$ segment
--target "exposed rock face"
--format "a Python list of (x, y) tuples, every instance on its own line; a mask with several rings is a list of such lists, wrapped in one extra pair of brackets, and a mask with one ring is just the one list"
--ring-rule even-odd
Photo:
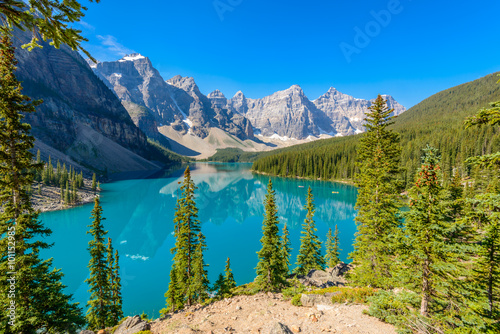
[(343, 286), (346, 282), (344, 277), (347, 272), (352, 269), (352, 265), (341, 262), (334, 267), (325, 269), (325, 271), (319, 270), (311, 270), (306, 276), (296, 275), (297, 279), (305, 286), (313, 286), (323, 288), (334, 286)]
[(186, 77), (176, 76), (167, 81), (170, 85), (176, 88), (173, 94), (177, 104), (182, 111), (189, 116), (189, 118), (192, 123), (192, 127), (190, 131), (203, 138), (208, 135), (210, 127), (217, 127), (241, 139), (253, 138), (252, 124), (243, 116), (230, 110), (226, 107), (227, 103), (227, 99), (220, 91), (216, 91), (206, 96), (202, 94), (192, 77)]
[(109, 62), (99, 62), (93, 65), (94, 70), (107, 80), (121, 101), (133, 102), (137, 105), (144, 106), (150, 110), (157, 121), (168, 124), (176, 120), (176, 114), (180, 120), (182, 117), (171, 96), (171, 92), (168, 85), (163, 79), (158, 71), (153, 67), (149, 58), (143, 56), (139, 54), (131, 54), (117, 61)]
[[(301, 140), (312, 136), (317, 138), (321, 135), (338, 136), (350, 135), (364, 131), (363, 123), (364, 113), (371, 104), (369, 100), (356, 99), (331, 88), (328, 92), (312, 102), (305, 95), (300, 86), (296, 85), (260, 99), (249, 99), (239, 90), (232, 99), (228, 99), (218, 89), (206, 96), (201, 93), (193, 78), (178, 75), (164, 82), (157, 70), (153, 68), (149, 59), (139, 54), (132, 54), (114, 62), (97, 63), (92, 65), (98, 75), (111, 86), (121, 100), (134, 103), (148, 108), (158, 123), (169, 125), (182, 134), (189, 132), (201, 138), (207, 137), (213, 127), (219, 128), (243, 140), (253, 138), (254, 132), (260, 135), (285, 140), (292, 138)], [(404, 111), (404, 107), (399, 104), (390, 96), (384, 96), (396, 115)], [(151, 129), (139, 126), (150, 135)]]
[(316, 294), (302, 294), (300, 299), (302, 306), (311, 307), (319, 305), (331, 305), (332, 303), (332, 299), (333, 295), (337, 294), (338, 292), (334, 293)]
[[(201, 93), (193, 78), (176, 76), (167, 81), (162, 78), (160, 74), (152, 65), (149, 59), (139, 54), (130, 54), (117, 61), (92, 63), (91, 65), (97, 74), (113, 89), (133, 118), (137, 112), (137, 106), (145, 107), (144, 112), (149, 112), (157, 123), (156, 127), (163, 125), (170, 125), (177, 131), (184, 134), (188, 131), (202, 138), (208, 136), (211, 127), (217, 127), (241, 139), (253, 138), (252, 126), (249, 121), (243, 116), (228, 110), (221, 105), (213, 107), (210, 99)], [(135, 118), (136, 124), (149, 135), (156, 134), (152, 128), (151, 120), (139, 124)], [(142, 113), (144, 120), (147, 115)]]
[(141, 331), (145, 331), (150, 329), (150, 327), (148, 323), (140, 318), (141, 317), (137, 315), (133, 317), (128, 317), (114, 332), (114, 334), (133, 334), (137, 333)]
[[(32, 134), (39, 140), (53, 148), (66, 153), (75, 148), (81, 147), (81, 141), (85, 144), (92, 143), (95, 138), (88, 138), (79, 130), (83, 128), (91, 128), (98, 134), (103, 136), (125, 148), (143, 156), (147, 155), (147, 139), (143, 132), (136, 127), (125, 109), (110, 89), (96, 76), (83, 58), (76, 52), (71, 50), (66, 46), (56, 49), (47, 43), (43, 43), (43, 49), (38, 48), (30, 52), (19, 46), (29, 41), (31, 37), (29, 33), (16, 30), (13, 40), (16, 50), (16, 56), (18, 60), (18, 68), (16, 75), (23, 84), (25, 94), (35, 99), (45, 100), (37, 109), (36, 113), (27, 115), (26, 120), (32, 125)], [(81, 156), (72, 155), (76, 162), (82, 160)], [(122, 166), (121, 170), (126, 170), (126, 166)]]
[(261, 99), (247, 99), (243, 94), (237, 93), (233, 101), (228, 104), (235, 107), (235, 111), (243, 112), (246, 110), (245, 115), (260, 132), (264, 136), (271, 136), (276, 135), (283, 137), (302, 139), (306, 138), (311, 135), (318, 136), (323, 133), (329, 133), (333, 135), (337, 132), (332, 126), (332, 121), (307, 98), (300, 86), (295, 85), (286, 90), (277, 92)]
[[(326, 113), (332, 120), (340, 116), (347, 118), (351, 125), (359, 132), (364, 131), (363, 122), (367, 108), (371, 106), (372, 100), (357, 99), (349, 95), (340, 92), (334, 88), (332, 86), (328, 91), (317, 99), (313, 101), (317, 108)], [(392, 96), (388, 95), (382, 95), (383, 98), (387, 100), (388, 106), (390, 109), (394, 109), (393, 115), (398, 115), (407, 110), (403, 106), (396, 102)]]

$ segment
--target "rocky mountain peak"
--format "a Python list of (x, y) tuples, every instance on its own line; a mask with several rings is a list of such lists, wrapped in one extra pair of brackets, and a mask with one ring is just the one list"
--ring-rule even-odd
[(225, 99), (225, 97), (223, 93), (219, 90), (217, 89), (215, 90), (209, 94), (208, 95), (207, 97), (211, 99)]
[(244, 94), (241, 90), (237, 92), (233, 97), (233, 99), (241, 99), (245, 98), (245, 95)]
[(199, 92), (199, 89), (193, 77), (183, 77), (179, 75), (177, 75), (172, 78), (168, 80), (167, 79), (167, 83), (185, 91), (189, 92), (192, 91)]

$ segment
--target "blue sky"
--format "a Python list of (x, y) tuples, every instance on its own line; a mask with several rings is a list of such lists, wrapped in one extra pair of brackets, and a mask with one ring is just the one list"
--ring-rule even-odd
[(290, 1), (276, 0), (189, 0), (179, 1), (157, 0), (104, 0), (97, 4), (84, 4), (89, 8), (79, 27), (90, 41), (83, 45), (99, 60), (117, 60), (127, 53), (138, 52), (150, 58), (165, 80), (176, 75), (193, 76), (204, 94), (219, 88), (228, 98), (241, 89), (247, 97), (260, 98), (295, 84), (300, 85), (311, 100), (317, 98), (332, 86), (345, 93), (358, 98), (371, 99), (380, 93), (393, 95), (403, 105), (410, 107), (436, 92), (500, 70), (500, 0), (459, 1), (399, 0)]

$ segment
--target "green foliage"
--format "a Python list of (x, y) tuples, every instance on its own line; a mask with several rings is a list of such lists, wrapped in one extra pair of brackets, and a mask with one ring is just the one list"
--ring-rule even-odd
[(356, 218), (357, 231), (355, 235), (354, 250), (350, 255), (356, 268), (350, 275), (351, 283), (358, 285), (370, 285), (376, 287), (388, 287), (392, 285), (392, 270), (394, 250), (394, 238), (396, 230), (399, 225), (399, 192), (400, 186), (398, 179), (400, 154), (399, 137), (396, 133), (388, 128), (393, 122), (392, 111), (388, 109), (385, 100), (379, 95), (366, 114), (365, 118), (367, 131), (361, 138), (357, 150), (359, 173), (356, 174), (356, 184), (358, 188), (358, 195), (355, 208), (358, 212)]
[(72, 50), (80, 50), (92, 59), (93, 59), (87, 51), (81, 47), (81, 43), (88, 40), (81, 36), (81, 32), (73, 27), (73, 23), (78, 22), (84, 15), (86, 8), (76, 1), (60, 1), (38, 0), (23, 1), (17, 0), (4, 0), (0, 7), (0, 13), (3, 16), (2, 23), (10, 27), (14, 27), (33, 32), (32, 40), (22, 48), (27, 47), (30, 51), (36, 47), (41, 47), (39, 37), (45, 41), (50, 40), (50, 44), (57, 48), (62, 44), (67, 44)]
[(146, 154), (146, 158), (150, 160), (159, 161), (166, 164), (171, 165), (177, 165), (183, 163), (192, 161), (192, 159), (178, 154), (164, 147), (162, 144), (155, 140), (148, 138), (148, 146)]
[(92, 224), (88, 226), (91, 229), (86, 234), (90, 234), (94, 237), (89, 243), (89, 250), (91, 258), (88, 267), (90, 271), (89, 278), (85, 280), (89, 287), (90, 298), (88, 302), (87, 320), (90, 328), (95, 329), (104, 329), (108, 321), (110, 301), (111, 297), (109, 280), (108, 253), (104, 243), (104, 238), (107, 233), (104, 229), (103, 223), (102, 210), (99, 197), (95, 197), (94, 207), (90, 216), (93, 220)]
[(252, 162), (258, 157), (262, 155), (262, 152), (246, 152), (238, 148), (225, 148), (223, 149), (217, 149), (216, 153), (210, 157), (205, 160), (207, 161), (224, 162), (228, 163), (241, 162)]
[[(0, 332), (8, 334), (13, 333), (33, 333), (43, 330), (49, 332), (73, 332), (86, 323), (77, 304), (72, 303), (72, 296), (64, 293), (65, 286), (61, 282), (63, 275), (61, 271), (52, 268), (52, 259), (43, 261), (39, 256), (40, 250), (51, 247), (46, 241), (51, 232), (38, 219), (38, 214), (33, 210), (29, 191), (36, 173), (42, 167), (34, 161), (31, 151), (34, 146), (35, 139), (30, 134), (30, 126), (23, 122), (24, 114), (35, 112), (35, 107), (41, 101), (33, 102), (22, 94), (22, 87), (15, 77), (16, 63), (9, 31), (1, 27), (0, 32), (0, 185), (0, 245), (3, 250), (0, 256), (0, 305), (3, 310), (0, 314)], [(15, 318), (10, 318), (7, 309), (15, 305)]]
[(264, 203), (265, 207), (265, 211), (263, 225), (262, 229), (263, 233), (261, 240), (262, 247), (258, 254), (259, 261), (256, 268), (257, 276), (255, 280), (257, 286), (260, 291), (274, 291), (279, 290), (286, 285), (286, 277), (287, 273), (284, 268), (286, 260), (282, 258), (282, 252), (280, 248), (281, 244), (281, 239), (279, 235), (278, 220), (278, 210), (276, 205), (275, 192), (272, 187), (272, 180), (269, 181)]
[(363, 304), (367, 303), (369, 297), (373, 296), (378, 290), (374, 288), (368, 287), (353, 287), (355, 288), (347, 287), (335, 287), (332, 292), (338, 292), (332, 296), (332, 303), (352, 303)]
[(206, 268), (203, 257), (203, 253), (206, 249), (205, 237), (201, 232), (201, 224), (198, 218), (198, 210), (196, 206), (194, 192), (197, 188), (191, 178), (189, 166), (185, 169), (184, 178), (181, 188), (182, 195), (177, 201), (174, 221), (175, 225), (174, 230), (174, 235), (176, 239), (175, 247), (170, 250), (174, 255), (174, 262), (171, 269), (170, 276), (170, 281), (168, 290), (165, 294), (167, 306), (165, 312), (174, 311), (182, 308), (186, 305), (192, 305), (195, 301), (202, 302), (208, 297), (208, 283)]
[(232, 291), (234, 296), (241, 295), (254, 295), (258, 293), (260, 291), (258, 286), (254, 283), (256, 282), (252, 282), (247, 284), (246, 284), (239, 286), (238, 286)]
[(437, 150), (428, 146), (424, 151), (424, 155), (421, 169), (414, 187), (410, 190), (410, 211), (406, 213), (405, 218), (403, 262), (406, 281), (414, 282), (414, 286), (409, 286), (412, 291), (420, 291), (422, 301), (420, 311), (423, 316), (428, 316), (430, 304), (434, 301), (448, 297), (443, 290), (443, 285), (456, 271), (452, 261), (452, 253), (460, 250), (448, 242), (449, 222), (447, 218), (448, 210), (448, 205), (445, 191), (442, 185), (441, 169), (439, 165), (440, 159), (437, 154)]
[(287, 226), (285, 222), (283, 229), (280, 248), (281, 252), (282, 252), (281, 257), (283, 259), (284, 271), (287, 275), (289, 273), (290, 259), (291, 254), (292, 250), (291, 246), (291, 242), (289, 238), (289, 232)]
[(298, 306), (302, 306), (300, 299), (302, 294), (307, 291), (306, 287), (302, 284), (295, 278), (289, 281), (290, 285), (290, 286), (285, 289), (282, 290), (283, 298), (285, 300), (291, 300), (292, 305)]
[(315, 226), (314, 217), (315, 209), (314, 200), (311, 188), (309, 186), (306, 201), (304, 208), (307, 212), (306, 217), (302, 225), (301, 238), (301, 243), (299, 253), (297, 257), (297, 266), (294, 271), (296, 273), (300, 275), (307, 275), (309, 271), (315, 269), (320, 270), (324, 270), (325, 262), (323, 257), (321, 254), (321, 243), (316, 234), (317, 230)]
[(408, 291), (402, 291), (396, 294), (394, 292), (386, 291), (380, 291), (368, 298), (369, 306), (367, 313), (387, 323), (394, 325), (397, 329), (398, 333), (405, 334), (412, 334), (411, 326), (411, 322), (415, 322), (415, 318), (418, 317), (415, 311), (420, 305), (420, 298), (418, 294)]
[[(404, 163), (399, 174), (405, 185), (411, 185), (419, 168), (422, 149), (428, 144), (441, 151), (443, 172), (446, 181), (451, 175), (454, 167), (462, 176), (470, 172), (466, 159), (483, 154), (489, 154), (500, 151), (500, 132), (498, 128), (484, 126), (465, 129), (462, 124), (464, 119), (475, 114), (477, 108), (486, 107), (492, 99), (498, 100), (500, 93), (500, 85), (495, 85), (495, 73), (482, 78), (442, 91), (426, 99), (397, 117), (391, 129), (400, 134), (402, 151), (401, 159)], [(260, 154), (253, 166), (254, 170), (280, 176), (319, 178), (326, 180), (353, 180), (356, 170), (356, 147), (363, 134), (352, 136), (320, 140)]]
[(341, 262), (340, 257), (340, 250), (339, 232), (337, 224), (335, 226), (335, 233), (332, 237), (332, 231), (330, 227), (327, 237), (326, 246), (325, 263), (327, 267), (332, 268)]

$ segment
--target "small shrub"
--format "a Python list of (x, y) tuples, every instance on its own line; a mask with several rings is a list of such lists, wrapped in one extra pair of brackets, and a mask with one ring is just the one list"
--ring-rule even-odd
[(305, 292), (306, 292), (306, 287), (299, 282), (295, 277), (294, 279), (290, 280), (290, 287), (287, 288), (282, 290), (283, 298), (284, 300), (288, 300), (292, 299), (297, 295), (301, 296), (300, 295)]
[(291, 300), (291, 304), (297, 306), (302, 306), (301, 299), (301, 295), (303, 294), (298, 294), (294, 296), (293, 296)]
[(374, 295), (378, 290), (373, 288), (367, 287), (357, 287), (353, 288), (347, 287), (337, 287), (331, 290), (334, 290), (329, 292), (339, 292), (332, 297), (332, 303), (352, 303), (363, 304), (367, 303), (367, 298)]
[(232, 289), (231, 291), (234, 296), (241, 295), (254, 295), (258, 293), (259, 291), (254, 282), (250, 282), (252, 283), (245, 284)]
[(368, 299), (370, 305), (368, 310), (366, 313), (379, 319), (387, 323), (394, 325), (397, 329), (398, 333), (405, 334), (411, 334), (412, 332), (409, 328), (410, 319), (415, 319), (416, 317), (415, 309), (417, 309), (420, 302), (419, 296), (413, 292), (405, 291), (400, 292), (397, 294), (391, 291), (379, 291)]

